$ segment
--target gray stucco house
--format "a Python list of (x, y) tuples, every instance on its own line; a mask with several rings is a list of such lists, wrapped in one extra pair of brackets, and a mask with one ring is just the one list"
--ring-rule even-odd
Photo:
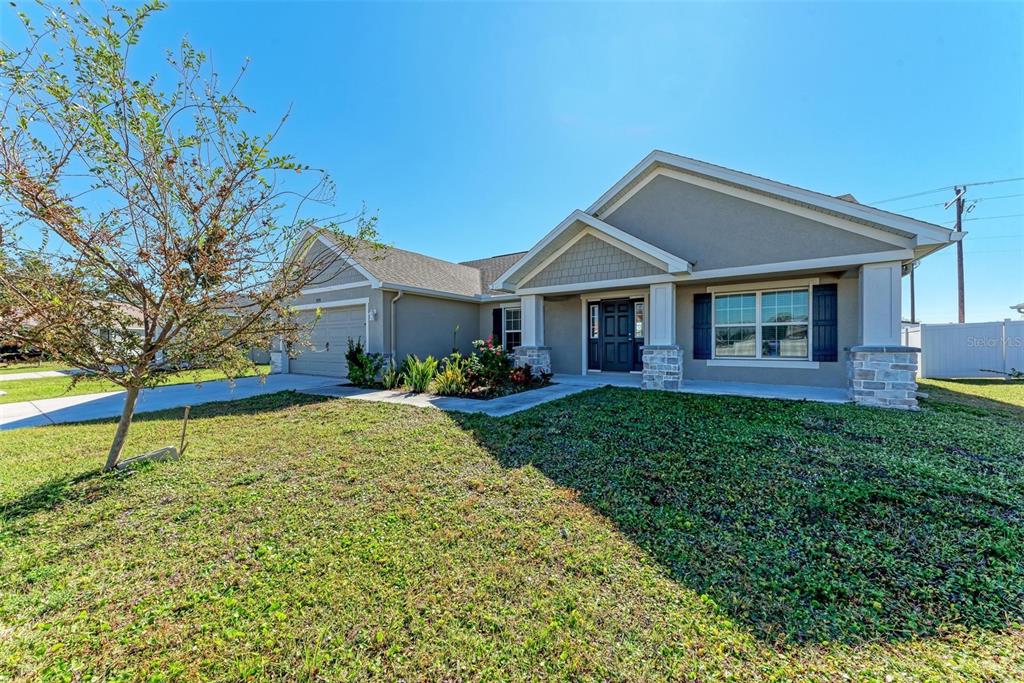
[(293, 307), (301, 315), (322, 314), (312, 334), (313, 349), (298, 352), (274, 370), (344, 377), (346, 338), (364, 338), (368, 350), (402, 358), (408, 354), (444, 356), (455, 346), (468, 354), (473, 340), (493, 334), (523, 362), (561, 374), (639, 373), (643, 388), (673, 390), (688, 378), (849, 388), (851, 399), (864, 404), (914, 407), (917, 350), (900, 346), (901, 278), (909, 264), (962, 238), (963, 233), (860, 204), (849, 195), (834, 197), (655, 150), (585, 210), (574, 210), (528, 251), (457, 263), (391, 248), (381, 258), (351, 254), (350, 267), (333, 279), (305, 290)]

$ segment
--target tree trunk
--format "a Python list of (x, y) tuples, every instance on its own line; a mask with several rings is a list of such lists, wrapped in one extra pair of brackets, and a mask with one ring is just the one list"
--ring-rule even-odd
[(120, 458), (125, 442), (129, 427), (133, 418), (135, 407), (139, 393), (139, 387), (129, 387), (126, 394), (124, 407), (122, 413), (107, 459), (104, 471), (110, 471), (114, 469)]

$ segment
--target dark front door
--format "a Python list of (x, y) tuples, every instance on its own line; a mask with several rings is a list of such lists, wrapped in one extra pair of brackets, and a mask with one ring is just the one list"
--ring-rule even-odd
[(601, 301), (602, 321), (601, 335), (602, 353), (602, 370), (627, 372), (632, 369), (633, 346), (633, 303), (629, 300)]

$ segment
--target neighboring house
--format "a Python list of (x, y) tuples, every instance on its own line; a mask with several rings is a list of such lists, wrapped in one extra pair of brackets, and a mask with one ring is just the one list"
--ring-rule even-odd
[[(963, 233), (857, 203), (851, 195), (829, 196), (656, 150), (585, 210), (575, 210), (528, 251), (457, 264), (399, 249), (389, 249), (380, 259), (356, 252), (348, 259), (351, 267), (334, 279), (304, 291), (293, 307), (302, 315), (323, 314), (312, 335), (313, 349), (300, 352), (290, 362), (290, 372), (345, 376), (344, 355), (347, 337), (365, 339), (368, 350), (402, 358), (408, 354), (443, 356), (455, 348), (469, 353), (471, 340), (492, 335), (515, 351), (516, 361), (566, 374), (640, 372), (644, 388), (676, 390), (684, 378), (748, 382), (847, 387), (857, 402), (908, 407), (914, 405), (913, 369), (916, 350), (898, 348), (901, 341), (901, 277), (909, 264), (962, 238)], [(338, 248), (322, 236), (321, 249)]]
[(98, 336), (106, 340), (113, 338), (123, 338), (126, 334), (142, 336), (144, 333), (144, 317), (141, 309), (134, 305), (122, 302), (114, 302), (113, 305), (117, 307), (121, 312), (126, 322), (124, 329), (106, 328), (98, 328), (94, 331)]
[[(123, 328), (96, 327), (92, 330), (96, 337), (106, 341), (123, 337), (127, 334), (142, 335), (144, 331), (144, 319), (141, 309), (133, 305), (122, 302), (107, 302), (96, 300), (97, 304), (105, 305), (112, 304), (120, 310), (125, 324)], [(12, 345), (0, 348), (0, 359), (38, 355), (36, 351), (19, 348)], [(35, 328), (39, 323), (37, 319), (31, 318), (22, 322), (27, 328)]]

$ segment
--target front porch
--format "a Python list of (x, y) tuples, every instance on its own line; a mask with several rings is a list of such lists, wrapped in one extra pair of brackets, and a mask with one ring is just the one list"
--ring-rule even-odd
[(917, 349), (899, 345), (901, 263), (897, 261), (861, 265), (855, 273), (813, 275), (718, 284), (655, 282), (643, 288), (592, 289), (584, 292), (521, 294), (518, 307), (521, 312), (521, 344), (514, 349), (516, 362), (545, 372), (554, 371), (566, 382), (634, 386), (644, 389), (835, 402), (853, 401), (865, 405), (906, 409), (916, 409)]
[[(677, 391), (684, 393), (792, 400), (802, 400), (827, 403), (846, 403), (850, 401), (847, 389), (843, 388), (796, 385), (786, 385), (688, 379), (683, 379)], [(593, 388), (608, 386), (642, 388), (642, 375), (637, 373), (625, 373), (603, 372), (583, 375), (563, 374), (555, 374), (553, 381), (563, 385)]]

